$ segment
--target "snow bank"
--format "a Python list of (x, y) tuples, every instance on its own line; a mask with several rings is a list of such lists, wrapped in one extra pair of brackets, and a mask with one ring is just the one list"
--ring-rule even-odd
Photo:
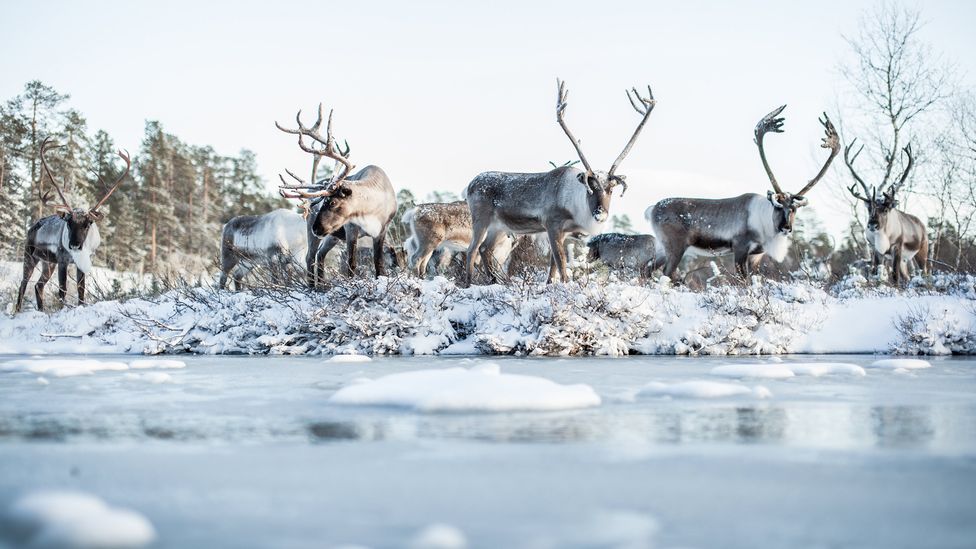
[(674, 398), (701, 399), (724, 398), (749, 395), (758, 398), (768, 398), (773, 395), (768, 389), (760, 385), (751, 388), (744, 385), (706, 381), (689, 381), (670, 384), (655, 382), (650, 383), (638, 390), (637, 397), (660, 397), (664, 396)]
[(872, 353), (929, 354), (976, 353), (973, 305), (976, 289), (961, 279), (935, 288), (886, 289), (845, 286), (839, 293), (808, 284), (756, 280), (747, 286), (716, 286), (697, 292), (672, 287), (665, 281), (648, 286), (600, 278), (562, 284), (527, 283), (462, 288), (441, 276), (429, 281), (413, 278), (341, 279), (322, 292), (303, 288), (226, 292), (203, 287), (180, 287), (151, 300), (108, 301), (47, 314), (35, 312), (0, 318), (0, 354), (84, 353), (319, 354), (336, 355), (429, 354), (496, 354), (557, 356), (651, 354), (720, 355), (758, 355), (798, 353)]
[(832, 375), (865, 376), (866, 372), (863, 368), (857, 365), (848, 363), (834, 363), (822, 362), (800, 363), (784, 362), (782, 365), (789, 369), (797, 376), (807, 376), (818, 377)]
[(9, 541), (18, 546), (72, 548), (126, 548), (146, 546), (155, 540), (156, 534), (152, 524), (142, 515), (134, 511), (110, 506), (97, 497), (79, 492), (41, 491), (28, 494), (14, 502), (0, 518), (0, 530)]
[(488, 364), (468, 369), (458, 367), (436, 370), (423, 370), (387, 375), (372, 381), (343, 387), (330, 397), (331, 403), (351, 405), (392, 406), (424, 412), (487, 412), (560, 410), (598, 406), (602, 400), (588, 385), (561, 385), (544, 378), (524, 375), (502, 374), (498, 365)]
[(327, 362), (334, 363), (356, 363), (367, 362), (372, 361), (370, 357), (365, 355), (347, 354), (342, 354), (340, 355), (335, 355), (328, 359)]
[(0, 371), (21, 371), (36, 374), (45, 374), (57, 377), (67, 377), (93, 374), (97, 371), (108, 370), (116, 371), (121, 370), (128, 370), (129, 365), (124, 362), (104, 361), (89, 359), (20, 359), (0, 363)]
[(931, 368), (931, 363), (928, 361), (919, 359), (885, 359), (876, 361), (867, 366), (870, 368), (893, 369), (906, 369), (904, 370)]

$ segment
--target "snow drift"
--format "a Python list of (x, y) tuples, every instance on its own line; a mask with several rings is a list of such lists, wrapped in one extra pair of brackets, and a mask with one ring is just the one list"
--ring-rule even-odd
[[(405, 354), (622, 355), (631, 354), (748, 355), (794, 353), (858, 353), (947, 354), (976, 352), (976, 329), (972, 328), (976, 299), (976, 278), (966, 276), (935, 278), (905, 291), (867, 285), (865, 280), (852, 276), (830, 289), (802, 282), (786, 283), (756, 279), (745, 286), (721, 285), (697, 292), (663, 283), (643, 285), (614, 280), (594, 280), (550, 285), (529, 282), (462, 288), (441, 276), (428, 281), (414, 278), (340, 279), (323, 292), (297, 288), (258, 289), (238, 294), (205, 287), (180, 287), (148, 300), (107, 301), (48, 314), (32, 312), (0, 319), (0, 353), (39, 354), (98, 352), (119, 353), (290, 354), (363, 355)], [(799, 375), (833, 375), (841, 372), (795, 373)]]

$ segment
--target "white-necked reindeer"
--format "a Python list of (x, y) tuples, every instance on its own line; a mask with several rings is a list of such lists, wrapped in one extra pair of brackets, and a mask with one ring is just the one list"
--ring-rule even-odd
[(640, 122), (627, 144), (607, 172), (593, 170), (582, 152), (580, 144), (567, 127), (563, 118), (566, 107), (567, 91), (563, 82), (558, 82), (558, 91), (556, 113), (558, 122), (575, 148), (584, 170), (564, 165), (544, 173), (522, 173), (486, 172), (478, 175), (467, 185), (466, 198), (472, 215), (473, 235), (467, 251), (466, 271), (468, 280), (472, 280), (476, 253), (480, 250), (483, 263), (488, 264), (491, 252), (499, 242), (509, 234), (528, 234), (546, 232), (550, 243), (550, 269), (548, 281), (552, 283), (558, 270), (561, 281), (569, 281), (566, 267), (567, 261), (564, 242), (568, 234), (597, 234), (608, 216), (612, 189), (619, 184), (626, 191), (625, 176), (614, 173), (630, 151), (655, 105), (649, 86), (647, 98), (642, 98), (634, 87), (634, 98), (626, 92), (632, 106), (641, 116)]
[[(845, 162), (856, 183), (847, 189), (856, 198), (866, 203), (868, 214), (865, 236), (872, 249), (872, 268), (876, 275), (882, 262), (889, 257), (893, 260), (891, 276), (895, 285), (909, 278), (908, 263), (914, 258), (924, 273), (928, 275), (928, 238), (924, 223), (915, 216), (896, 209), (898, 202), (894, 196), (906, 181), (913, 165), (913, 157), (910, 144), (902, 150), (907, 158), (906, 167), (898, 182), (890, 184), (878, 197), (879, 188), (884, 189), (888, 177), (877, 187), (873, 186), (869, 188), (854, 170), (853, 163), (863, 149), (863, 145), (852, 157), (850, 153), (856, 139), (845, 148), (844, 154)], [(859, 194), (856, 189), (858, 183), (862, 187), (866, 196)]]
[[(426, 277), (428, 264), (435, 251), (440, 251), (449, 262), (452, 252), (467, 251), (472, 237), (472, 225), (471, 214), (466, 201), (457, 201), (448, 203), (430, 203), (420, 204), (404, 213), (401, 221), (409, 227), (410, 236), (404, 243), (404, 248), (408, 254), (408, 266), (420, 277)], [(489, 270), (503, 266), (511, 253), (514, 238), (506, 234), (495, 247), (492, 253), (493, 265), (484, 267)]]
[(41, 218), (29, 228), (26, 239), (22, 282), (19, 289), (15, 312), (21, 312), (24, 295), (30, 278), (37, 264), (41, 263), (41, 275), (35, 286), (35, 294), (38, 311), (43, 310), (43, 289), (53, 273), (55, 265), (58, 269), (59, 297), (63, 307), (66, 299), (68, 266), (73, 263), (76, 267), (77, 287), (79, 304), (84, 303), (86, 287), (86, 276), (92, 269), (92, 257), (101, 241), (97, 225), (105, 216), (98, 210), (119, 186), (129, 172), (131, 162), (127, 153), (118, 150), (119, 156), (125, 161), (126, 169), (103, 197), (92, 207), (87, 210), (80, 208), (72, 208), (54, 178), (45, 158), (47, 150), (60, 147), (51, 141), (50, 136), (41, 143), (40, 156), (43, 168), (62, 202), (56, 206), (58, 214)]
[(243, 279), (255, 266), (262, 265), (283, 271), (291, 267), (304, 268), (308, 242), (306, 238), (306, 220), (299, 214), (289, 209), (278, 209), (263, 215), (238, 216), (231, 219), (223, 226), (221, 242), (221, 273), (219, 281), (219, 289), (225, 289), (228, 275), (233, 275), (236, 290), (244, 290)]
[(762, 118), (756, 127), (754, 133), (761, 160), (773, 190), (767, 192), (766, 197), (753, 193), (723, 199), (673, 198), (665, 199), (645, 211), (645, 217), (652, 225), (656, 238), (656, 258), (649, 271), (663, 266), (665, 276), (672, 277), (687, 250), (704, 255), (724, 255), (732, 252), (738, 273), (745, 278), (758, 267), (764, 255), (768, 255), (778, 263), (784, 259), (789, 247), (795, 214), (798, 208), (808, 204), (804, 195), (823, 177), (839, 150), (839, 142), (835, 128), (825, 113), (821, 123), (826, 130), (821, 147), (830, 149), (830, 154), (820, 171), (797, 193), (784, 192), (778, 184), (766, 159), (763, 144), (764, 135), (770, 131), (781, 134), (784, 118), (778, 116), (785, 109), (783, 105)]
[[(313, 180), (308, 184), (289, 170), (288, 174), (298, 181), (298, 185), (289, 185), (282, 179), (281, 196), (310, 200), (312, 209), (308, 217), (309, 255), (311, 261), (307, 262), (310, 284), (314, 286), (322, 269), (326, 254), (341, 240), (345, 240), (347, 249), (347, 273), (350, 277), (355, 273), (357, 260), (356, 243), (361, 234), (373, 238), (374, 264), (376, 277), (385, 275), (384, 244), (387, 229), (396, 211), (396, 197), (389, 179), (382, 169), (374, 165), (369, 165), (353, 174), (354, 165), (348, 159), (349, 147), (343, 152), (336, 147), (332, 132), (332, 110), (329, 114), (326, 137), (321, 136), (319, 131), (323, 118), (320, 103), (317, 120), (312, 127), (305, 127), (301, 120), (301, 110), (296, 115), (297, 129), (288, 129), (275, 122), (281, 131), (298, 136), (299, 147), (305, 152), (330, 158), (337, 162), (331, 179), (324, 183)], [(321, 144), (322, 148), (306, 145), (303, 137), (308, 137)]]

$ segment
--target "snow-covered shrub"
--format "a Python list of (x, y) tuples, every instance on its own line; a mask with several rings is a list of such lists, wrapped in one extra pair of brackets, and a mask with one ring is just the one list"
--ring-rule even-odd
[(896, 328), (902, 339), (893, 344), (891, 350), (893, 354), (924, 355), (976, 354), (976, 332), (971, 319), (963, 319), (944, 310), (934, 313), (924, 308), (916, 308), (894, 320)]

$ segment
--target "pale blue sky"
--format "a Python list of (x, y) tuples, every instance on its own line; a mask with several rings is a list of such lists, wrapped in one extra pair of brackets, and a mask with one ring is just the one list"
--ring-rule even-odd
[[(843, 89), (835, 65), (848, 51), (841, 34), (854, 33), (859, 12), (873, 1), (773, 2), (449, 2), (12, 2), (3, 0), (0, 22), (0, 98), (10, 98), (30, 79), (39, 79), (73, 96), (70, 104), (87, 115), (90, 126), (107, 130), (123, 148), (138, 149), (145, 119), (159, 119), (168, 131), (193, 144), (210, 144), (227, 155), (245, 147), (254, 150), (269, 186), (285, 167), (305, 173), (310, 162), (291, 138), (273, 128), (276, 119), (289, 124), (300, 107), (310, 115), (319, 101), (334, 107), (337, 135), (350, 141), (356, 165), (378, 164), (388, 172), (396, 188), (408, 187), (421, 196), (434, 189), (460, 191), (474, 175), (484, 170), (543, 171), (549, 162), (574, 158), (573, 148), (554, 120), (555, 77), (566, 79), (571, 91), (566, 118), (593, 166), (607, 169), (639, 120), (623, 97), (626, 86), (652, 84), (659, 103), (637, 144), (619, 171), (629, 176), (631, 191), (613, 205), (613, 213), (629, 213), (644, 231), (644, 207), (666, 196), (729, 196), (749, 191), (764, 192), (769, 187), (750, 136), (753, 126), (771, 108), (788, 102), (786, 132), (766, 140), (770, 159), (783, 186), (795, 189), (816, 172), (822, 162), (818, 113), (836, 104)], [(976, 2), (925, 2), (925, 38), (957, 62), (968, 84), (976, 72), (972, 26), (976, 19)], [(833, 230), (845, 224), (828, 189), (817, 187), (810, 200)], [(839, 161), (821, 187), (840, 184)]]

